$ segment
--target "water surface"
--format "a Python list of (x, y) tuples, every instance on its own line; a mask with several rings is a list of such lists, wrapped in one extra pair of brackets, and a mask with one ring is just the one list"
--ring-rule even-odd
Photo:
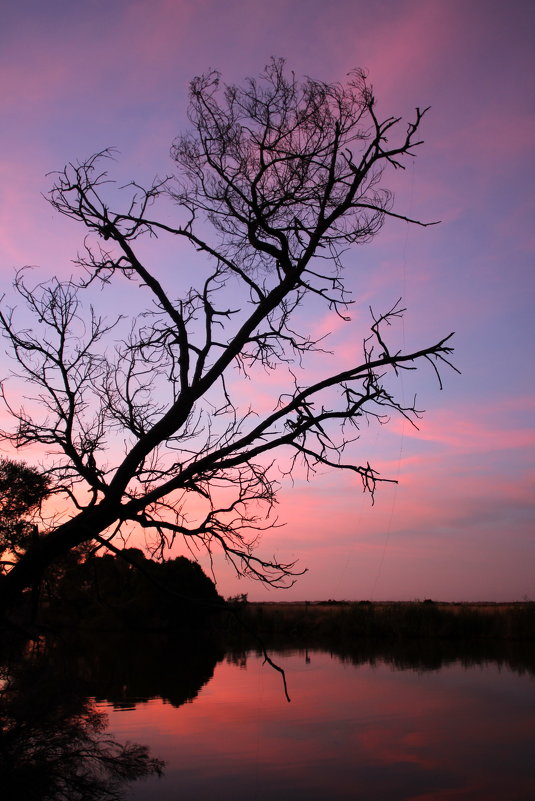
[(197, 801), (271, 801), (275, 798), (296, 801), (359, 800), (368, 801), (527, 801), (535, 798), (535, 680), (532, 673), (489, 662), (467, 665), (457, 660), (433, 670), (407, 666), (407, 659), (402, 670), (379, 658), (368, 661), (317, 650), (275, 654), (276, 660), (286, 669), (292, 703), (286, 702), (278, 674), (253, 653), (218, 661), (213, 676), (201, 686), (196, 696), (179, 705), (167, 696), (99, 701), (96, 706), (107, 713), (112, 734), (120, 741), (130, 740), (149, 745), (152, 755), (166, 761), (164, 778), (151, 778), (132, 784), (127, 797), (133, 801), (191, 799)]

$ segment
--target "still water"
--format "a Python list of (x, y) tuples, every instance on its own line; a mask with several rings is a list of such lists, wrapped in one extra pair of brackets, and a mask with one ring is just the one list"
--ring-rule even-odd
[[(152, 755), (166, 761), (164, 775), (132, 782), (125, 794), (132, 801), (274, 801), (332, 801), (351, 799), (369, 801), (530, 801), (535, 798), (535, 678), (532, 671), (482, 659), (479, 664), (452, 660), (434, 669), (375, 658), (370, 661), (339, 656), (320, 650), (272, 654), (286, 671), (292, 703), (285, 700), (279, 675), (253, 652), (236, 657), (219, 657), (194, 691), (180, 695), (160, 690), (158, 697), (132, 697), (132, 684), (114, 688), (107, 701), (95, 694), (97, 710), (106, 713), (111, 734), (118, 740), (148, 744)], [(172, 687), (173, 664), (163, 663), (167, 687)]]

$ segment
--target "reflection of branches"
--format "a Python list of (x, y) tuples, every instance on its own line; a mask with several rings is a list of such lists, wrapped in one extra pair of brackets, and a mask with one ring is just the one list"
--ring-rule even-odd
[(2, 790), (6, 798), (18, 798), (33, 801), (52, 799), (56, 801), (117, 801), (123, 797), (123, 789), (127, 783), (153, 774), (161, 775), (163, 768), (161, 761), (150, 756), (146, 747), (133, 743), (121, 744), (106, 734), (106, 717), (95, 709), (90, 701), (84, 700), (65, 683), (59, 684), (46, 668), (37, 664), (20, 663), (6, 672), (4, 685), (0, 697), (1, 732), (0, 771)]
[[(0, 594), (25, 587), (62, 553), (113, 528), (122, 529), (135, 524), (154, 534), (153, 548), (160, 553), (180, 535), (189, 544), (221, 551), (238, 572), (275, 586), (288, 586), (300, 572), (295, 564), (259, 557), (255, 549), (260, 533), (269, 526), (278, 488), (272, 468), (282, 452), (291, 455), (282, 474), (303, 469), (308, 477), (322, 466), (352, 472), (372, 496), (382, 478), (367, 460), (348, 455), (363, 422), (385, 423), (393, 413), (414, 421), (420, 416), (416, 404), (402, 404), (391, 387), (397, 373), (429, 361), (440, 379), (439, 368), (449, 366), (450, 336), (408, 353), (388, 343), (384, 330), (403, 313), (399, 304), (373, 319), (359, 359), (312, 382), (306, 370), (314, 354), (324, 352), (322, 339), (303, 329), (297, 315), (314, 300), (348, 321), (349, 296), (342, 279), (342, 259), (346, 248), (370, 240), (389, 217), (424, 225), (393, 210), (392, 195), (380, 185), (384, 170), (401, 168), (421, 142), (417, 134), (425, 112), (417, 108), (413, 121), (401, 132), (398, 118), (378, 119), (372, 90), (362, 72), (353, 71), (346, 86), (307, 79), (301, 84), (274, 59), (259, 80), (228, 88), (220, 100), (218, 73), (210, 73), (192, 81), (190, 111), (193, 131), (175, 140), (172, 154), (181, 171), (180, 180), (156, 180), (147, 190), (134, 183), (123, 210), (112, 211), (107, 175), (100, 165), (113, 154), (108, 150), (57, 174), (50, 202), (59, 213), (82, 223), (89, 234), (77, 264), (86, 271), (80, 280), (30, 286), (20, 273), (15, 287), (37, 322), (32, 330), (20, 329), (14, 310), (0, 315), (20, 375), (34, 388), (30, 408), (19, 408), (4, 395), (18, 428), (4, 435), (17, 445), (40, 444), (54, 454), (55, 491), (64, 493), (74, 505), (73, 518), (51, 529), (0, 582)], [(147, 265), (137, 240), (148, 234), (192, 246), (202, 257), (198, 281), (178, 295), (174, 278), (167, 287), (157, 269)], [(107, 323), (91, 309), (84, 323), (81, 295), (119, 282), (136, 285), (146, 296), (141, 313), (127, 323), (119, 317)], [(287, 385), (274, 391), (270, 408), (261, 414), (240, 399), (237, 381), (275, 372)], [(167, 199), (179, 204), (183, 221), (175, 224), (151, 213), (155, 201)]]

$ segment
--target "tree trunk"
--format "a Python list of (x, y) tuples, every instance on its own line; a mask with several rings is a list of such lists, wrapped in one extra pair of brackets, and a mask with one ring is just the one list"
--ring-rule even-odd
[(19, 602), (24, 591), (39, 584), (49, 566), (82, 543), (92, 539), (103, 531), (117, 519), (117, 511), (102, 506), (83, 511), (47, 535), (40, 538), (30, 546), (10, 572), (0, 577), (0, 613), (4, 614)]

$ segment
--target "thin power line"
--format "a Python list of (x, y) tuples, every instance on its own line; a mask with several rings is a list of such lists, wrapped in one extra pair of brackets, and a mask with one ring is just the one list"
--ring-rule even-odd
[[(394, 484), (394, 495), (392, 501), (385, 539), (377, 571), (371, 593), (370, 600), (374, 600), (378, 585), (381, 575), (384, 562), (391, 535), (394, 512), (396, 507), (399, 483)], [(407, 221), (402, 252), (402, 297), (406, 300), (407, 290), (407, 256), (409, 233), (411, 225)], [(413, 159), (412, 163), (409, 199), (409, 209), (408, 216), (412, 218), (413, 210), (415, 175), (415, 163)], [(405, 419), (402, 417), (402, 428), (396, 475), (397, 482), (399, 482), (400, 470), (404, 444), (405, 430)], [(405, 406), (405, 390), (403, 378), (403, 373), (400, 374), (402, 404)], [(402, 342), (403, 350), (405, 350), (406, 341), (405, 330), (405, 320), (402, 316)]]

